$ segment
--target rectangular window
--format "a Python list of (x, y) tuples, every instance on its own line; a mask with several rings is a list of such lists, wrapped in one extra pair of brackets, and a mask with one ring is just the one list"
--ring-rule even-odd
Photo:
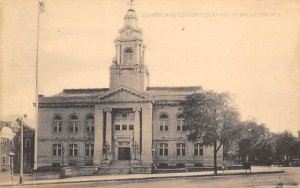
[(94, 144), (86, 144), (85, 147), (85, 155), (88, 156), (93, 156), (94, 154)]
[(159, 155), (162, 156), (168, 156), (168, 144), (165, 143), (161, 143), (159, 146)]
[(120, 130), (120, 125), (115, 125), (115, 130)]
[(122, 113), (122, 119), (127, 119), (127, 113)]
[(5, 165), (6, 165), (6, 156), (2, 156), (2, 164)]
[(53, 144), (53, 156), (61, 156), (62, 149), (62, 145), (60, 144)]
[(160, 131), (168, 131), (168, 119), (161, 119), (160, 122)]
[(71, 132), (75, 133), (78, 132), (79, 128), (78, 123), (78, 121), (71, 121), (70, 129), (70, 133)]
[(122, 130), (127, 130), (127, 125), (122, 125)]
[(129, 130), (134, 130), (134, 125), (129, 125)]
[(194, 155), (197, 156), (203, 156), (203, 148), (202, 144), (196, 143), (198, 144), (194, 144)]
[(135, 114), (133, 113), (129, 113), (128, 116), (129, 121), (130, 120), (134, 120)]
[(78, 145), (76, 144), (69, 144), (69, 156), (77, 156), (78, 152)]
[(185, 150), (186, 144), (182, 143), (178, 143), (176, 144), (177, 150), (177, 156), (185, 156), (185, 152), (186, 148)]
[(185, 126), (183, 124), (183, 119), (177, 119), (177, 131), (185, 131)]
[(177, 131), (181, 131), (181, 124), (180, 120), (177, 120)]
[(62, 121), (56, 121), (54, 127), (54, 132), (62, 132)]
[(86, 124), (87, 124), (86, 127), (87, 132), (94, 132), (94, 121), (87, 121)]

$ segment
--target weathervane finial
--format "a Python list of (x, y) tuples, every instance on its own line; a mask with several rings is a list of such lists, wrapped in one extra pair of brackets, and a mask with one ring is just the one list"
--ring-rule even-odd
[(130, 9), (133, 9), (133, 4), (134, 6), (133, 1), (135, 0), (129, 0)]

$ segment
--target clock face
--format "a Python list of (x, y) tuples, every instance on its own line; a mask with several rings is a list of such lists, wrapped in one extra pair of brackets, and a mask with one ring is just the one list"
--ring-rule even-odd
[(127, 35), (129, 35), (133, 32), (131, 31), (133, 30), (129, 29), (126, 31)]

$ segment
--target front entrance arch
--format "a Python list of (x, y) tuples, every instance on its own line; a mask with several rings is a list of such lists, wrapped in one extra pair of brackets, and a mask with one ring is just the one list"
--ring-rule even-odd
[(118, 160), (130, 160), (130, 147), (119, 147), (118, 150)]

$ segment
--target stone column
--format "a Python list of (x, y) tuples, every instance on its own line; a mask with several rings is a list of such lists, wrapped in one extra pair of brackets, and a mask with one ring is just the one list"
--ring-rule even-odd
[(106, 113), (106, 141), (109, 145), (110, 146), (110, 150), (108, 155), (108, 159), (111, 160), (112, 158), (112, 154), (111, 156), (112, 150), (112, 109), (108, 107), (105, 109)]
[(141, 156), (141, 161), (142, 165), (151, 165), (153, 161), (152, 158), (152, 139), (153, 141), (152, 134), (152, 105), (150, 102), (149, 104), (145, 104), (142, 108), (142, 119), (143, 117), (142, 126), (142, 144), (141, 149), (142, 147)]
[(117, 65), (120, 65), (120, 54), (121, 56), (120, 51), (120, 46), (121, 45), (117, 44)]
[(134, 141), (137, 142), (138, 145), (140, 145), (140, 110), (142, 109), (138, 108), (135, 108), (134, 111), (135, 111), (135, 115), (134, 128)]
[(95, 108), (95, 124), (94, 141), (94, 156), (93, 161), (94, 165), (101, 165), (101, 163), (103, 155), (103, 139), (104, 135), (103, 130), (104, 121), (103, 114), (103, 107), (99, 106), (101, 105), (96, 105)]
[[(134, 129), (134, 142), (136, 142), (140, 148), (140, 114), (141, 109), (138, 107), (134, 109), (135, 113)], [(137, 152), (137, 160), (140, 160), (140, 149)]]
[(116, 49), (115, 58), (117, 62), (117, 66), (118, 64), (118, 45), (115, 45), (115, 51)]
[(141, 50), (142, 48), (140, 43), (139, 48), (139, 57), (141, 58), (142, 57)]
[(135, 52), (136, 56), (136, 63), (134, 64), (139, 64), (139, 56), (140, 58), (139, 49), (139, 44), (136, 44), (136, 54)]

